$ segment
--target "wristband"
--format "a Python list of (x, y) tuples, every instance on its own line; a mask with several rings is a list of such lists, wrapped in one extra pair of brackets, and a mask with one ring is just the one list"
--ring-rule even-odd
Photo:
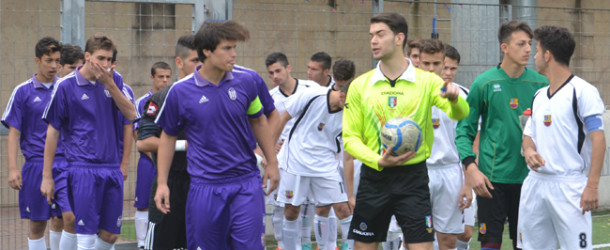
[(186, 140), (177, 140), (175, 146), (175, 151), (186, 151)]

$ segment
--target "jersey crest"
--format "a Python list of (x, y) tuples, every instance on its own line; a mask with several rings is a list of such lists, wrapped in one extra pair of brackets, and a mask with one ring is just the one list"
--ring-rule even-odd
[(480, 223), (480, 225), (479, 229), (481, 234), (486, 234), (486, 223)]
[(519, 105), (519, 102), (518, 98), (510, 98), (510, 106), (512, 109), (516, 109)]
[(322, 131), (325, 125), (325, 123), (321, 122), (320, 122), (317, 128), (319, 130), (317, 131)]
[(432, 118), (432, 124), (434, 129), (438, 129), (436, 128), (440, 127), (440, 119), (436, 118)]
[(390, 108), (392, 108), (396, 107), (397, 103), (397, 97), (395, 96), (389, 96), (388, 99), (388, 104)]
[(293, 192), (292, 190), (289, 190), (285, 191), (285, 197), (288, 199), (292, 199), (293, 197)]
[(549, 126), (550, 126), (552, 122), (551, 119), (551, 115), (544, 115), (544, 125), (548, 127)]
[(231, 100), (234, 100), (232, 101), (236, 100), (237, 96), (235, 89), (231, 87), (230, 89), (229, 87), (228, 94)]

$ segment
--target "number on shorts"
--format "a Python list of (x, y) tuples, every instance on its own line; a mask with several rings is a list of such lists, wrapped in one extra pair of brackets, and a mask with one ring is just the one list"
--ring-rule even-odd
[(580, 243), (580, 247), (582, 248), (586, 248), (587, 246), (587, 239), (586, 232), (585, 234), (584, 232), (579, 235)]

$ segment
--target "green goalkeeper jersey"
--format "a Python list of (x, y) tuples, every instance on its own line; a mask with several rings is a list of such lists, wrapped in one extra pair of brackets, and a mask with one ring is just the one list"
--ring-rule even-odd
[(526, 68), (519, 78), (510, 78), (499, 65), (488, 70), (477, 77), (471, 86), (467, 101), (470, 107), (470, 113), (467, 118), (459, 122), (456, 134), (456, 143), (461, 160), (465, 164), (474, 161), (476, 156), (472, 148), (473, 142), (479, 127), (479, 117), (481, 122), (480, 126), (479, 169), (491, 182), (511, 184), (521, 184), (527, 175), (528, 171), (524, 158), (521, 154), (522, 134), (522, 129), (519, 117), (526, 109), (531, 108), (533, 98), (537, 90), (549, 84), (547, 79), (533, 70)]

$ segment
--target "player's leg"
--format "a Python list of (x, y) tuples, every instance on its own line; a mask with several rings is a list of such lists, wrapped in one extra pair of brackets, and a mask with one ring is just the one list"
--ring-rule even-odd
[(299, 220), (300, 222), (300, 235), (302, 247), (303, 250), (307, 250), (312, 249), (311, 234), (313, 222), (315, 215), (315, 205), (313, 200), (308, 199), (301, 207)]
[(150, 195), (152, 182), (156, 174), (156, 170), (151, 159), (146, 156), (141, 154), (137, 166), (137, 173), (134, 208), (136, 208), (134, 224), (137, 238), (138, 247), (143, 247), (147, 232), (148, 222), (148, 199)]
[[(284, 249), (284, 244), (283, 239), (282, 232), (284, 217), (284, 204), (277, 200), (278, 196), (278, 189), (276, 189), (266, 197), (266, 205), (273, 205), (272, 220), (272, 224), (274, 232), (274, 236), (276, 240), (279, 249)], [(257, 159), (259, 157), (257, 154)]]
[(230, 222), (229, 205), (227, 201), (231, 199), (234, 194), (235, 184), (231, 182), (216, 183), (212, 183), (196, 178), (192, 178), (188, 195), (185, 213), (186, 218), (189, 218), (186, 224), (186, 229), (188, 245), (188, 249), (229, 249)]
[[(58, 234), (60, 237), (56, 244), (58, 244), (58, 249), (76, 249), (77, 245), (76, 234), (74, 230), (74, 215), (70, 203), (68, 181), (68, 164), (66, 160), (60, 157), (56, 157), (53, 164), (53, 172), (55, 184), (55, 203), (58, 205), (55, 213), (61, 215), (61, 220), (57, 223), (62, 223), (49, 233), (52, 239), (52, 231), (61, 232)], [(51, 246), (55, 243), (50, 239)], [(50, 248), (53, 250), (53, 246)]]
[[(317, 209), (317, 220), (326, 218), (330, 214), (331, 208), (335, 211), (336, 215), (342, 222), (342, 229), (347, 232), (351, 221), (351, 212), (347, 204), (347, 194), (341, 177), (337, 171), (335, 173), (321, 177), (312, 177), (312, 197), (320, 204), (332, 204), (332, 206), (319, 206)], [(326, 237), (326, 244), (322, 245), (321, 240), (317, 240), (321, 250), (323, 245), (327, 249), (332, 250), (336, 249), (336, 234), (333, 238), (331, 227), (332, 222), (328, 219), (328, 230), (320, 223), (316, 223), (314, 228), (321, 232), (316, 234), (322, 238)], [(342, 245), (349, 247), (346, 236), (345, 240)], [(327, 233), (326, 236), (322, 233)], [(336, 222), (334, 226), (336, 227)]]
[[(144, 249), (186, 249), (187, 245), (185, 212), (190, 181), (187, 172), (182, 172), (178, 173), (174, 172), (170, 172), (168, 179), (168, 187), (170, 191), (170, 201), (171, 213), (163, 214), (157, 209), (154, 200), (154, 192), (151, 191), (151, 196), (149, 202), (149, 222), (149, 229), (147, 235), (147, 243)], [(154, 182), (151, 190), (156, 190), (156, 182)]]
[(560, 245), (562, 249), (593, 249), (592, 234), (592, 221), (591, 212), (582, 213), (582, 209), (580, 205), (582, 194), (586, 186), (587, 180), (585, 176), (574, 177), (574, 180), (558, 181), (552, 182), (553, 189), (546, 189), (549, 195), (548, 199), (552, 204), (550, 213), (556, 230)]
[(95, 181), (99, 176), (96, 172), (95, 166), (71, 164), (68, 170), (68, 184), (72, 199), (71, 203), (75, 218), (75, 231), (77, 235), (77, 241), (78, 249), (94, 249), (100, 222), (98, 212), (98, 208), (103, 202), (103, 195), (99, 192), (103, 187), (102, 183)]
[(286, 250), (297, 249), (301, 247), (301, 238), (299, 228), (299, 221), (298, 221), (301, 208), (301, 205), (307, 201), (307, 197), (309, 190), (309, 179), (304, 177), (292, 174), (280, 169), (281, 174), (280, 185), (278, 191), (278, 201), (285, 204), (284, 213), (284, 222), (282, 231), (284, 242), (284, 246)]
[(53, 216), (50, 220), (49, 233), (49, 248), (52, 250), (60, 250), (59, 246), (62, 232), (63, 228), (63, 220), (62, 218), (57, 216)]
[(331, 207), (328, 217), (329, 221), (329, 235), (327, 243), (328, 248), (334, 250), (337, 248), (338, 229), (337, 226), (337, 217), (335, 212), (333, 208)]
[(476, 195), (473, 190), (473, 202), (469, 208), (464, 209), (464, 233), (458, 235), (457, 244), (457, 250), (468, 250), (469, 248), (473, 232), (475, 220), (476, 206)]
[(111, 249), (119, 236), (122, 223), (123, 201), (123, 176), (120, 168), (110, 168), (97, 170), (99, 177), (103, 182), (102, 190), (97, 190), (104, 196), (99, 214), (99, 232), (96, 244), (96, 249)]
[(548, 195), (546, 190), (551, 187), (544, 181), (534, 178), (530, 174), (524, 181), (521, 194), (521, 205), (519, 209), (518, 235), (519, 247), (523, 249), (553, 249), (557, 248), (559, 242), (555, 233), (555, 228), (550, 214), (553, 210), (546, 199)]
[(457, 235), (464, 232), (464, 217), (463, 212), (458, 206), (459, 195), (464, 183), (463, 178), (463, 169), (457, 164), (445, 167), (433, 167), (428, 170), (430, 181), (429, 183), (432, 207), (432, 212), (436, 237), (440, 250), (453, 249), (457, 248)]
[(507, 200), (505, 186), (499, 183), (492, 183), (494, 190), (489, 190), (493, 198), (488, 198), (477, 196), (477, 205), (478, 207), (477, 216), (479, 224), (479, 234), (478, 239), (481, 243), (481, 248), (486, 248), (491, 250), (500, 249), (502, 244), (502, 236), (507, 215)]
[(230, 249), (258, 249), (262, 250), (264, 247), (265, 225), (263, 221), (265, 217), (264, 191), (260, 188), (263, 183), (258, 175), (248, 175), (241, 178), (235, 185), (234, 196), (229, 207), (230, 221), (231, 225), (229, 242)]
[(341, 228), (342, 235), (342, 239), (341, 250), (348, 250), (353, 248), (353, 241), (348, 239), (347, 237), (352, 218), (351, 210), (349, 208), (347, 202), (341, 202), (333, 204), (333, 210), (336, 211), (337, 218), (339, 219), (339, 224)]
[(513, 249), (519, 249), (517, 247), (518, 239), (517, 234), (519, 211), (519, 207), (521, 195), (522, 184), (504, 184), (507, 186), (506, 190), (507, 204), (506, 202), (508, 225), (509, 223), (509, 235), (512, 242)]
[(40, 189), (42, 178), (42, 161), (34, 161), (30, 160), (25, 163), (22, 169), (22, 186), (19, 192), (19, 201), (21, 216), (20, 218), (29, 219), (29, 226), (28, 243), (29, 249), (47, 249), (44, 235), (48, 220), (50, 219), (51, 211), (51, 207), (47, 202), (46, 197), (41, 194)]
[[(320, 250), (324, 250), (331, 249), (329, 245), (329, 239), (330, 237), (329, 232), (330, 228), (329, 221), (330, 205), (320, 206), (316, 207), (316, 214), (314, 217), (314, 231), (317, 244)], [(316, 179), (312, 180), (313, 181)]]

